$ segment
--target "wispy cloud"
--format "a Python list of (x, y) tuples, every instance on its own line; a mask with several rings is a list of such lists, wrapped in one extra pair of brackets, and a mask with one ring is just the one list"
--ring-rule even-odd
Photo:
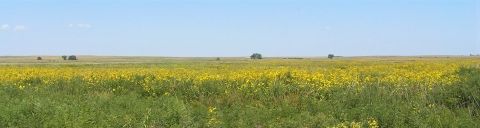
[(5, 24), (1, 26), (2, 31), (3, 30), (5, 30), (9, 29), (9, 25), (7, 24)]
[(332, 27), (328, 26), (324, 28), (327, 30), (332, 29)]
[(87, 28), (90, 28), (90, 25), (88, 24), (77, 24), (77, 27), (85, 28), (89, 29)]
[(69, 24), (68, 26), (69, 28), (73, 27), (73, 24)]
[(14, 30), (26, 30), (25, 26), (19, 26), (17, 25)]

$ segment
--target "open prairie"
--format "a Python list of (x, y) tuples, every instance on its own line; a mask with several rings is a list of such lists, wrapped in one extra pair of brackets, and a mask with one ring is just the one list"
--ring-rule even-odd
[(243, 57), (177, 57), (93, 56), (77, 56), (77, 60), (62, 60), (61, 56), (42, 56), (42, 60), (37, 60), (37, 56), (1, 56), (0, 61), (0, 98), (5, 99), (0, 102), (0, 127), (474, 127), (479, 127), (480, 118), (480, 57), (472, 56), (412, 56), (398, 57), (394, 56), (344, 57), (335, 57), (331, 60), (326, 57), (267, 57), (255, 60)]
[[(61, 63), (76, 63), (80, 62), (89, 63), (132, 63), (155, 62), (183, 62), (206, 61), (215, 61), (217, 57), (167, 57), (145, 56), (77, 56), (78, 60), (74, 61), (65, 61), (59, 56), (0, 56), (0, 63)], [(359, 56), (339, 57), (335, 57), (335, 59), (329, 59), (325, 56), (305, 56), (283, 57), (266, 57), (261, 60), (299, 60), (322, 61), (327, 61), (350, 60), (367, 60), (390, 61), (427, 61), (434, 60), (432, 61), (443, 60), (457, 60), (480, 59), (480, 56), (476, 56), (442, 55), (435, 56), (431, 55), (432, 56)], [(248, 56), (240, 57), (218, 57), (223, 61), (252, 61)], [(42, 60), (37, 60), (37, 57), (42, 57)]]

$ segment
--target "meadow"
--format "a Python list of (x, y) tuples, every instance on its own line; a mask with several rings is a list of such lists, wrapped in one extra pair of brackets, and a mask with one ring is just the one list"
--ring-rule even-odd
[(219, 60), (212, 58), (163, 58), (147, 57), (143, 58), (87, 57), (83, 61), (81, 55), (78, 61), (49, 60), (46, 56), (41, 62), (12, 57), (0, 58), (0, 127), (146, 127), (150, 128), (173, 127), (311, 127), (440, 127), (480, 127), (480, 58), (476, 57), (385, 57), (370, 57), (322, 59), (312, 58), (289, 60), (277, 58), (268, 58), (260, 60), (253, 60), (241, 58), (223, 58)]

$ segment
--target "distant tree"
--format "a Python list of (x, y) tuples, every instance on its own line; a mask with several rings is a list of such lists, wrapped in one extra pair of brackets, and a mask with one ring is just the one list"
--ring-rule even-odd
[(218, 56), (216, 59), (217, 61), (221, 59), (219, 58)]
[(262, 55), (258, 53), (255, 53), (251, 55), (250, 58), (253, 59), (262, 59)]
[(256, 59), (262, 59), (262, 55), (257, 53), (256, 55)]
[(42, 60), (42, 57), (37, 57), (37, 60)]
[(334, 55), (335, 54), (329, 54), (328, 57), (329, 59), (333, 59)]
[(68, 58), (66, 57), (68, 56), (64, 55), (62, 56), (63, 60), (66, 60)]
[(68, 57), (68, 60), (77, 60), (76, 56), (72, 55)]

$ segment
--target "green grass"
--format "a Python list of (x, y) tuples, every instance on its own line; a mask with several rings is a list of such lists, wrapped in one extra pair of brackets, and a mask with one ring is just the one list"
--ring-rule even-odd
[[(468, 87), (453, 90), (449, 87), (444, 87), (430, 94), (425, 94), (425, 89), (412, 87), (404, 90), (373, 85), (359, 92), (352, 91), (348, 87), (329, 90), (319, 94), (309, 94), (305, 92), (292, 92), (288, 91), (276, 97), (252, 96), (247, 96), (240, 92), (231, 92), (235, 94), (223, 96), (203, 94), (194, 99), (182, 98), (186, 96), (163, 96), (155, 98), (147, 98), (136, 92), (121, 95), (103, 92), (97, 92), (93, 89), (84, 89), (89, 91), (82, 94), (72, 94), (67, 90), (58, 92), (46, 91), (41, 93), (27, 90), (20, 91), (16, 88), (3, 87), (0, 93), (1, 99), (8, 99), (0, 103), (3, 108), (0, 112), (0, 116), (2, 127), (148, 127), (152, 126), (159, 127), (207, 127), (210, 119), (214, 118), (218, 120), (218, 124), (209, 126), (228, 127), (252, 127), (256, 125), (267, 127), (321, 127), (332, 126), (345, 122), (365, 122), (370, 118), (376, 118), (380, 127), (478, 127), (479, 118), (478, 91), (476, 95), (465, 99), (458, 97), (476, 92), (466, 92), (461, 90), (469, 90)], [(208, 109), (212, 106), (216, 106), (216, 114), (208, 116)], [(443, 101), (453, 97), (454, 101)]]
[[(435, 85), (428, 87), (417, 86), (399, 87), (380, 83), (371, 85), (365, 85), (365, 89), (359, 90), (353, 85), (349, 86), (335, 87), (315, 93), (311, 93), (308, 88), (283, 87), (279, 86), (263, 93), (250, 93), (255, 90), (225, 88), (214, 81), (201, 84), (201, 91), (192, 91), (189, 82), (181, 83), (173, 87), (167, 83), (157, 89), (158, 93), (169, 91), (168, 97), (163, 94), (153, 97), (145, 92), (142, 87), (128, 81), (112, 81), (106, 86), (114, 86), (121, 85), (127, 90), (112, 92), (109, 87), (99, 86), (90, 86), (81, 80), (70, 82), (59, 81), (56, 85), (38, 85), (34, 88), (18, 89), (18, 87), (5, 85), (0, 86), (0, 107), (0, 127), (157, 127), (254, 127), (258, 125), (265, 127), (325, 127), (338, 126), (343, 123), (348, 126), (353, 122), (361, 122), (360, 125), (364, 127), (370, 127), (367, 122), (374, 118), (380, 127), (479, 127), (480, 117), (480, 68), (462, 68), (457, 72), (463, 81), (449, 85)], [(41, 83), (37, 78), (23, 81), (27, 83), (36, 84)], [(139, 80), (145, 76), (137, 76)], [(230, 93), (224, 96), (225, 91)]]

